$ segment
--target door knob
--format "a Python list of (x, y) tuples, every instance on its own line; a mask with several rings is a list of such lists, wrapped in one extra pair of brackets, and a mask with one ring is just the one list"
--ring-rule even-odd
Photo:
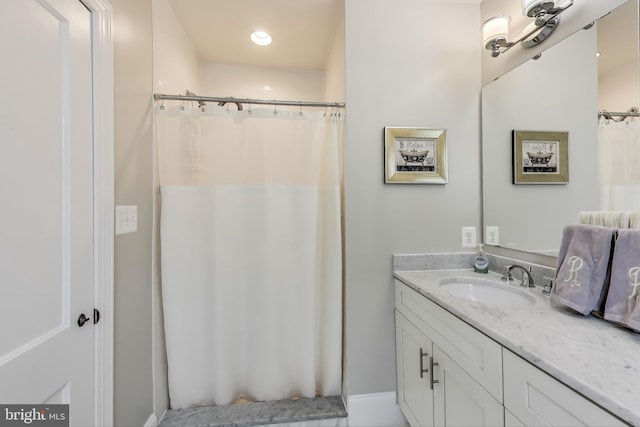
[(78, 326), (81, 327), (91, 319), (88, 317), (83, 313), (81, 313), (77, 321)]

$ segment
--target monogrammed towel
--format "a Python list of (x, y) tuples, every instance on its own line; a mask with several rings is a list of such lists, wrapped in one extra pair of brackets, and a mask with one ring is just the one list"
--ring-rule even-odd
[(618, 230), (618, 237), (615, 244), (611, 274), (611, 281), (605, 307), (604, 319), (624, 324), (635, 330), (640, 332), (640, 229)]
[(617, 230), (613, 228), (581, 224), (579, 225), (569, 225), (564, 228), (558, 259), (555, 283), (550, 299), (553, 304), (566, 306), (582, 314), (586, 315), (603, 303), (603, 296), (606, 291), (607, 274), (613, 245)]

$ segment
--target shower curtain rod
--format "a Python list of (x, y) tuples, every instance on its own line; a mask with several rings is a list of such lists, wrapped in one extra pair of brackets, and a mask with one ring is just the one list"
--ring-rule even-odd
[(311, 107), (327, 107), (344, 108), (346, 103), (338, 102), (318, 102), (296, 101), (269, 100), (245, 98), (223, 97), (213, 97), (193, 95), (178, 95), (154, 94), (154, 100), (161, 100), (195, 101), (200, 103), (200, 105), (205, 102), (216, 102), (221, 106), (227, 103), (237, 104), (238, 110), (242, 110), (241, 104), (272, 105), (276, 106), (281, 105), (288, 106)]
[[(622, 121), (628, 117), (640, 117), (640, 112), (637, 107), (631, 107), (628, 111), (624, 112), (611, 112), (604, 110), (598, 112), (598, 118), (603, 117), (607, 119), (618, 121)], [(619, 116), (618, 119), (614, 119), (613, 116)]]

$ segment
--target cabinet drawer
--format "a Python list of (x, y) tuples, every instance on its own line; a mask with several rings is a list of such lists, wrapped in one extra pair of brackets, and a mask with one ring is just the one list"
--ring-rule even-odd
[(497, 343), (400, 281), (395, 280), (396, 297), (396, 308), (412, 322), (421, 328), (426, 335), (447, 354), (465, 371), (487, 390), (495, 399), (502, 403), (503, 399), (502, 378), (502, 347)]
[(625, 426), (623, 422), (528, 362), (504, 348), (504, 379), (505, 408), (526, 425), (551, 426)]

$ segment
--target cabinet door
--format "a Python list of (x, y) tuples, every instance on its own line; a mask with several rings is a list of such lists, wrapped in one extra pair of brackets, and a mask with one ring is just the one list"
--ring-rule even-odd
[(503, 357), (504, 363), (504, 377), (505, 407), (526, 425), (567, 427), (574, 426), (621, 426), (625, 424), (574, 391), (513, 353), (505, 349)]
[(422, 427), (433, 426), (433, 392), (429, 386), (429, 374), (427, 370), (429, 366), (429, 358), (432, 354), (432, 342), (401, 314), (396, 310), (396, 328), (397, 382), (399, 406), (412, 427)]
[(434, 421), (436, 426), (468, 426), (472, 427), (487, 426), (504, 426), (504, 410), (502, 405), (486, 390), (481, 386), (446, 354), (439, 347), (434, 345), (434, 361), (438, 364), (434, 368), (434, 393)]

